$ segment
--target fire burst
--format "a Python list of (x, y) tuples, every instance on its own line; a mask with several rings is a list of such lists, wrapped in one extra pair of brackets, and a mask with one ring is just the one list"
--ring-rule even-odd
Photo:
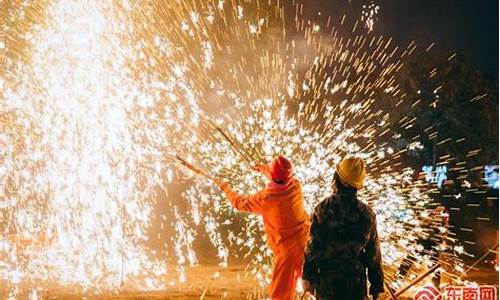
[[(43, 11), (45, 21), (33, 26), (26, 34), (27, 40), (25, 60), (14, 61), (5, 76), (2, 103), (2, 115), (6, 117), (1, 136), (3, 157), (1, 173), (3, 230), (2, 255), (7, 255), (2, 261), (2, 278), (14, 284), (27, 280), (52, 281), (68, 286), (119, 288), (122, 280), (146, 270), (154, 274), (165, 274), (165, 265), (149, 259), (141, 244), (147, 238), (144, 233), (151, 217), (150, 188), (164, 182), (164, 167), (154, 163), (162, 160), (154, 156), (141, 141), (142, 132), (130, 119), (141, 113), (141, 105), (149, 100), (147, 93), (142, 93), (127, 65), (132, 62), (135, 52), (121, 37), (127, 35), (126, 11), (120, 13), (111, 2), (99, 3), (58, 1), (47, 5)], [(153, 283), (144, 288), (156, 287)]]
[[(1, 75), (0, 190), (0, 216), (3, 224), (0, 233), (0, 279), (8, 283), (13, 298), (24, 283), (36, 290), (51, 282), (85, 289), (114, 290), (125, 284), (137, 289), (162, 289), (168, 275), (175, 274), (180, 281), (186, 280), (183, 267), (199, 263), (193, 242), (203, 230), (216, 249), (220, 265), (227, 266), (229, 256), (252, 254), (251, 269), (264, 285), (270, 268), (259, 217), (234, 215), (218, 190), (202, 181), (193, 182), (191, 174), (174, 174), (173, 153), (183, 153), (217, 177), (230, 181), (243, 192), (253, 192), (263, 180), (248, 170), (252, 162), (268, 160), (279, 153), (289, 156), (295, 165), (296, 175), (304, 184), (305, 198), (309, 211), (330, 193), (334, 165), (346, 154), (364, 157), (371, 169), (361, 197), (378, 211), (388, 277), (396, 288), (404, 280), (396, 276), (395, 269), (409, 251), (414, 251), (416, 238), (428, 234), (422, 220), (429, 217), (427, 188), (401, 160), (401, 154), (418, 146), (418, 140), (395, 148), (390, 141), (398, 138), (393, 124), (410, 127), (416, 120), (394, 119), (388, 107), (413, 107), (398, 85), (397, 76), (405, 60), (417, 48), (412, 44), (403, 49), (378, 36), (357, 33), (357, 21), (352, 28), (329, 18), (324, 24), (302, 19), (302, 5), (294, 6), (295, 19), (288, 19), (286, 9), (274, 3), (231, 1), (89, 1), (65, 0), (33, 4), (22, 2), (2, 9), (2, 20), (6, 29), (0, 56), (4, 71)], [(189, 180), (183, 195), (169, 195), (172, 212), (163, 225), (175, 232), (168, 245), (178, 259), (169, 272), (165, 260), (146, 246), (155, 203), (171, 181)], [(238, 146), (239, 152), (216, 130), (223, 127)], [(392, 103), (376, 102), (383, 93)], [(416, 256), (417, 263), (424, 264), (426, 257)]]

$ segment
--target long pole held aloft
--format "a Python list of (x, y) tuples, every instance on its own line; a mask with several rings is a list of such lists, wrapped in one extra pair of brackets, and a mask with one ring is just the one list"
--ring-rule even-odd
[(216, 130), (227, 140), (232, 147), (234, 151), (241, 155), (247, 162), (252, 163), (252, 161), (248, 154), (246, 151), (237, 146), (233, 140), (223, 131), (220, 127), (216, 126)]
[(219, 182), (219, 180), (212, 176), (208, 174), (204, 171), (199, 168), (196, 167), (189, 163), (184, 159), (177, 155), (175, 155), (176, 158), (178, 162), (179, 162), (184, 166), (192, 171), (196, 174), (203, 176), (215, 182)]
[(233, 150), (234, 151), (245, 159), (248, 163), (253, 165), (257, 162), (258, 162), (252, 154), (252, 153), (248, 152), (247, 149), (236, 144), (230, 136), (219, 126), (211, 122), (211, 125), (214, 127), (216, 131), (220, 133), (225, 140), (230, 144)]

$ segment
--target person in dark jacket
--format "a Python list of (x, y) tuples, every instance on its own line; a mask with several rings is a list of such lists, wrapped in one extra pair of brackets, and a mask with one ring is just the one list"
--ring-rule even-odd
[(338, 165), (334, 178), (334, 194), (320, 203), (314, 210), (310, 232), (310, 237), (305, 253), (303, 272), (303, 285), (305, 290), (314, 294), (317, 299), (340, 300), (356, 300), (367, 299), (367, 278), (370, 282), (369, 292), (373, 299), (377, 299), (379, 294), (384, 291), (380, 246), (377, 230), (376, 216), (371, 209), (357, 198), (357, 190), (362, 188), (366, 172), (363, 160), (356, 158), (342, 160)]

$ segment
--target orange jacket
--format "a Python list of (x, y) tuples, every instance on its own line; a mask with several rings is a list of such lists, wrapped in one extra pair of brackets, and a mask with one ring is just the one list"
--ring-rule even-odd
[(239, 211), (257, 213), (262, 215), (268, 244), (273, 251), (279, 248), (284, 249), (288, 249), (296, 244), (306, 245), (309, 233), (310, 221), (305, 209), (301, 184), (297, 179), (292, 178), (285, 184), (269, 183), (266, 188), (253, 195), (247, 196), (241, 195), (232, 190), (227, 184), (222, 186), (222, 189), (233, 206)]

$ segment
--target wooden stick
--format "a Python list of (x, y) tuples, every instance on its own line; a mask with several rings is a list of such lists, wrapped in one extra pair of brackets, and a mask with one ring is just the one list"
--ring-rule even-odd
[(393, 292), (391, 288), (387, 283), (388, 282), (384, 282), (384, 284), (386, 287), (392, 300), (397, 300), (397, 298)]
[(469, 267), (459, 278), (459, 280), (460, 280), (469, 272), (480, 262), (490, 254), (490, 252), (498, 248), (499, 244), (497, 243), (495, 246), (489, 249), (478, 259), (471, 265)]
[(438, 263), (415, 279), (407, 286), (394, 294), (394, 297), (397, 297), (401, 295), (409, 289), (424, 279), (429, 275), (431, 274), (440, 267), (440, 264)]
[(252, 160), (248, 157), (248, 153), (236, 145), (232, 139), (223, 131), (220, 127), (216, 126), (216, 130), (229, 142), (235, 152), (241, 155), (247, 162), (252, 163)]
[[(306, 299), (305, 298), (305, 297), (307, 294), (311, 294), (307, 291), (304, 291), (304, 292), (301, 297), (300, 300)], [(312, 294), (313, 299), (317, 299), (313, 296)]]
[(252, 154), (248, 152), (247, 151), (244, 147), (241, 147), (237, 145), (222, 128), (214, 124), (212, 124), (215, 128), (230, 144), (235, 152), (242, 156), (248, 163), (253, 164), (256, 162), (256, 161)]
[(220, 181), (202, 170), (196, 167), (189, 163), (184, 159), (177, 155), (176, 154), (176, 159), (184, 166), (192, 171), (197, 174), (205, 177), (217, 183)]

